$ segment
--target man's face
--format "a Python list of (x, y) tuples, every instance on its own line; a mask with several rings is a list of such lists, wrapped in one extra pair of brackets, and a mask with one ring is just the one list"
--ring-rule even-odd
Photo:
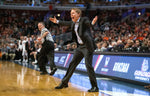
[(20, 40), (23, 40), (23, 36), (22, 37), (21, 35)]
[(78, 18), (79, 20), (80, 14), (78, 14), (75, 10), (71, 10), (71, 13), (70, 11), (71, 18), (73, 22), (77, 22)]
[(38, 28), (41, 32), (42, 28), (42, 24), (40, 22), (38, 25)]

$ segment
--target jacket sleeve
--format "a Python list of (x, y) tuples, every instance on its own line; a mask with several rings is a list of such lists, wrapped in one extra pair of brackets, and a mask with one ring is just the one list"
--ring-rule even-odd
[(72, 22), (73, 21), (62, 21), (60, 20), (58, 24), (64, 26), (71, 26)]

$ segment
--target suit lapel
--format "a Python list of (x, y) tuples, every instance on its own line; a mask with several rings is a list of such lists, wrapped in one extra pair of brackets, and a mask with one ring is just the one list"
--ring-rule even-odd
[(80, 31), (80, 29), (79, 31), (80, 27), (80, 21), (79, 23), (77, 31), (79, 35)]
[(71, 30), (74, 32), (75, 23), (73, 21), (71, 25)]
[(81, 29), (82, 24), (81, 26), (82, 20), (81, 22), (82, 18), (80, 18), (78, 29), (78, 33), (81, 38), (82, 32), (81, 34), (82, 30), (81, 32), (82, 28)]

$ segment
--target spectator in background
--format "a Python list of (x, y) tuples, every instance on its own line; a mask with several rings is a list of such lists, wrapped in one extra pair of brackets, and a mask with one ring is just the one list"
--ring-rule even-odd
[(6, 46), (6, 44), (2, 45), (1, 51), (2, 53), (2, 60), (7, 60), (8, 58), (8, 50)]
[(77, 47), (77, 43), (75, 41), (71, 46), (71, 51), (75, 51), (75, 50)]
[(115, 45), (112, 52), (122, 52), (124, 48), (124, 44), (123, 44), (122, 40), (117, 40), (117, 42), (116, 47)]
[(18, 47), (15, 52), (16, 56), (15, 55), (15, 60), (19, 61), (17, 60), (22, 61), (23, 61), (22, 50), (23, 52), (23, 38), (25, 37), (21, 36), (20, 35), (20, 40), (17, 41), (17, 47)]
[(144, 53), (149, 51), (148, 44), (149, 40), (148, 39), (144, 39), (140, 49), (140, 52)]
[(124, 51), (127, 52), (132, 52), (133, 51), (132, 46), (134, 44), (133, 40), (128, 39), (126, 45), (124, 47)]
[(31, 48), (32, 45), (29, 37), (28, 36), (26, 43), (25, 42), (25, 47), (27, 54), (27, 62), (29, 62), (29, 60), (31, 57), (30, 53), (32, 52), (32, 46)]
[(148, 47), (148, 53), (150, 53), (150, 38), (148, 41), (148, 45), (147, 43)]
[(107, 51), (108, 45), (108, 43), (107, 42), (103, 42), (101, 49), (101, 52), (107, 52), (108, 50)]
[(54, 51), (59, 51), (59, 47), (58, 47), (57, 43), (54, 43), (54, 49), (55, 47)]
[(117, 43), (115, 41), (111, 41), (111, 45), (110, 43), (107, 49), (109, 52), (114, 52), (114, 48), (116, 47)]
[(65, 51), (72, 51), (71, 44), (69, 42), (66, 46)]
[(16, 55), (15, 53), (16, 49), (15, 45), (13, 46), (11, 46), (9, 50), (8, 55), (10, 58), (10, 60), (14, 60), (14, 59)]
[(25, 36), (23, 37), (22, 46), (22, 50), (23, 62), (26, 63), (28, 62), (28, 54), (26, 48), (27, 37)]
[(40, 44), (35, 44), (35, 46), (36, 50), (31, 52), (31, 53), (29, 54), (34, 56), (34, 62), (31, 63), (33, 64), (37, 64), (38, 62), (38, 56), (42, 47), (42, 45)]
[(141, 44), (139, 40), (135, 40), (135, 42), (133, 46), (132, 45), (133, 52), (140, 52), (140, 48), (142, 47), (140, 47), (141, 45)]
[(97, 47), (95, 51), (96, 52), (97, 52), (101, 51), (102, 43), (100, 42), (98, 42), (96, 43)]

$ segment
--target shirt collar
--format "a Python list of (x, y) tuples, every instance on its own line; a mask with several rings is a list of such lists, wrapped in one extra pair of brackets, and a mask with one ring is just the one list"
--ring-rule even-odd
[(45, 27), (41, 29), (41, 31), (45, 29)]
[(78, 22), (73, 22), (75, 23), (79, 23), (80, 19), (80, 16), (78, 20), (76, 21)]
[(77, 22), (78, 24), (80, 20), (80, 16), (79, 19), (78, 18)]

